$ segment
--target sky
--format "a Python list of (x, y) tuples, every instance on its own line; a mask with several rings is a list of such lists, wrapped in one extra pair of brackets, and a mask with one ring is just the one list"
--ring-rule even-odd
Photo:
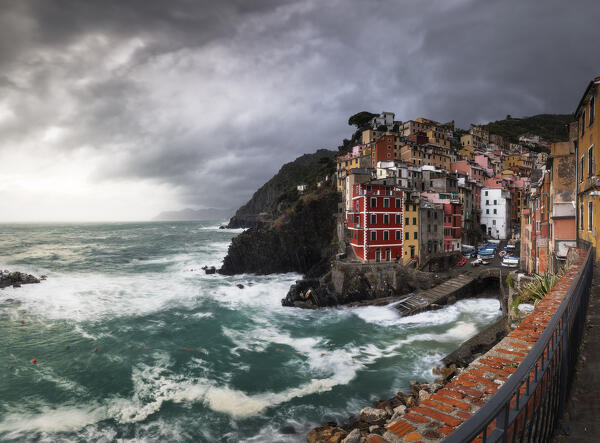
[(146, 220), (162, 211), (189, 208), (238, 208), (287, 161), (320, 148), (334, 149), (354, 132), (346, 120), (358, 111), (392, 111), (403, 122), (421, 116), (440, 121), (454, 120), (458, 126), (538, 113), (572, 113), (590, 79), (600, 74), (599, 27), (600, 4), (595, 0), (418, 0), (96, 0), (0, 0), (0, 222)]

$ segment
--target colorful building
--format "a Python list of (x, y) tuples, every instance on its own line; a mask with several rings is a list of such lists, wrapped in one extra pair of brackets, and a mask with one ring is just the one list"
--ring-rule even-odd
[(594, 247), (596, 252), (596, 260), (600, 260), (600, 179), (596, 160), (600, 155), (600, 125), (596, 116), (598, 112), (598, 93), (600, 82), (600, 76), (592, 80), (588, 85), (576, 109), (575, 116), (578, 123), (578, 129), (575, 144), (575, 148), (577, 163), (577, 201), (578, 211), (577, 226), (577, 238), (580, 243)]
[(489, 238), (500, 239), (507, 239), (511, 238), (511, 231), (510, 194), (506, 189), (499, 188), (483, 187), (481, 195), (481, 224), (485, 226), (485, 232)]
[(403, 256), (404, 227), (403, 193), (394, 190), (393, 186), (386, 185), (381, 181), (370, 181), (372, 182), (354, 185), (352, 191), (352, 209), (347, 212), (347, 224), (350, 235), (350, 243), (357, 258), (364, 261), (385, 261), (400, 260)]
[(405, 191), (404, 208), (404, 242), (403, 247), (404, 253), (403, 260), (403, 264), (406, 265), (413, 261), (418, 262), (419, 258), (419, 216), (420, 200), (417, 193)]

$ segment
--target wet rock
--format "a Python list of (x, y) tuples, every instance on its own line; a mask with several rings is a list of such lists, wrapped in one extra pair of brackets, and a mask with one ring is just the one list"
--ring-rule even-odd
[(341, 443), (348, 434), (345, 430), (341, 428), (330, 424), (326, 424), (313, 429), (308, 433), (307, 438), (308, 443)]
[(362, 438), (362, 435), (359, 429), (353, 429), (342, 441), (342, 443), (360, 443)]
[(204, 269), (206, 274), (215, 274), (216, 272), (216, 270), (215, 266), (210, 266), (212, 267), (206, 267), (208, 268)]
[(388, 417), (388, 413), (383, 409), (369, 408), (363, 408), (360, 412), (360, 420), (369, 424), (383, 424)]
[(23, 273), (19, 272), (9, 272), (8, 270), (0, 271), (0, 288), (11, 286), (15, 288), (19, 288), (23, 284), (40, 283), (40, 279), (30, 274)]
[(421, 402), (428, 399), (431, 395), (430, 393), (425, 390), (420, 390), (419, 393), (419, 397), (418, 395), (419, 402)]
[(297, 433), (296, 429), (291, 425), (285, 425), (280, 428), (280, 432), (283, 434), (288, 435), (292, 435)]
[(242, 284), (237, 284), (236, 286), (240, 289), (244, 289), (244, 285)]

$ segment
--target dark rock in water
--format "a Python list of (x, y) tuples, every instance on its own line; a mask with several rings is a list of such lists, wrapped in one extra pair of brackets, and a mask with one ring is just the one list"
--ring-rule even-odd
[(244, 285), (242, 284), (237, 284), (236, 286), (240, 289), (244, 289)]
[(218, 227), (220, 228), (218, 229), (226, 229), (226, 226), (222, 225)]
[(216, 268), (213, 266), (209, 267), (206, 267), (208, 268), (204, 269), (206, 274), (215, 274), (216, 272)]
[(296, 434), (297, 432), (295, 428), (291, 425), (286, 425), (280, 428), (280, 432), (283, 434), (288, 435)]
[(337, 263), (330, 271), (318, 279), (306, 279), (297, 281), (290, 289), (287, 295), (282, 301), (282, 305), (300, 307), (320, 307), (362, 302), (371, 303), (376, 300), (405, 295), (420, 289), (426, 289), (438, 281), (429, 273), (423, 272), (393, 263), (367, 265), (354, 263)]
[(339, 197), (335, 191), (325, 191), (306, 201), (299, 200), (294, 209), (281, 222), (268, 227), (253, 227), (242, 233), (233, 239), (219, 272), (226, 275), (246, 273), (263, 274), (297, 272), (311, 277), (325, 274), (330, 269), (330, 261), (337, 249), (334, 240), (336, 233), (336, 214)]
[(19, 272), (2, 271), (0, 274), (0, 288), (11, 286), (15, 288), (19, 288), (23, 284), (41, 283), (39, 279), (32, 275)]

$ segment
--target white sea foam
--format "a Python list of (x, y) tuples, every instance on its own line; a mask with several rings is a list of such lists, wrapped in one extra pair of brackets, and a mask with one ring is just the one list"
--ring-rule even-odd
[(0, 422), (0, 432), (7, 433), (6, 437), (11, 438), (17, 438), (21, 433), (44, 432), (50, 433), (75, 431), (106, 418), (106, 412), (104, 407), (84, 407), (62, 406), (63, 407), (51, 408), (47, 407), (43, 408), (37, 413), (15, 412), (9, 413), (4, 416)]

